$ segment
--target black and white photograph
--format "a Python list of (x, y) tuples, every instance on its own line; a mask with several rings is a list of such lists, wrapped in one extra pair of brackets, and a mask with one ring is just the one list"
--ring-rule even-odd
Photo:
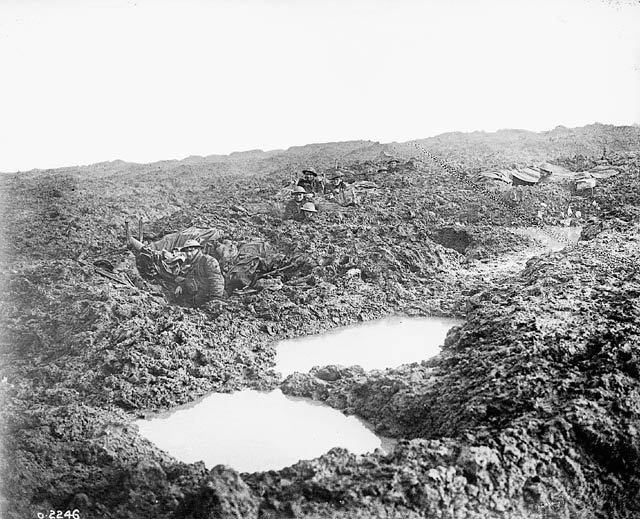
[(633, 0), (0, 0), (0, 519), (638, 519), (640, 515), (640, 2)]

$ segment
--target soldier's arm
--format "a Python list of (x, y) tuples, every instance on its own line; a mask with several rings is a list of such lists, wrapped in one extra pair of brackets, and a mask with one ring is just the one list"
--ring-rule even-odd
[(207, 283), (209, 290), (208, 297), (222, 297), (224, 290), (224, 279), (221, 273), (218, 261), (211, 257), (208, 257), (205, 266), (205, 274), (207, 278)]

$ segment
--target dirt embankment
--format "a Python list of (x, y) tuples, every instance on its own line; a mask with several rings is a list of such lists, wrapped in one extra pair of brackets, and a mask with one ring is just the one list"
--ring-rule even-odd
[[(358, 460), (344, 453), (333, 453), (341, 462), (331, 478), (328, 467), (310, 471), (305, 465), (289, 470), (285, 476), (305, 489), (315, 485), (341, 489), (349, 497), (343, 506), (360, 505), (376, 485), (378, 492), (387, 485), (399, 493), (392, 502), (418, 513), (425, 505), (431, 514), (449, 517), (455, 511), (465, 516), (492, 517), (504, 512), (507, 516), (538, 517), (549, 511), (552, 517), (632, 516), (640, 505), (640, 444), (637, 428), (640, 423), (640, 271), (640, 226), (621, 234), (605, 233), (592, 241), (531, 261), (523, 272), (502, 285), (475, 294), (468, 301), (467, 323), (448, 336), (443, 353), (435, 359), (393, 370), (365, 373), (359, 369), (321, 368), (310, 374), (293, 374), (281, 386), (285, 393), (316, 398), (345, 411), (370, 419), (380, 433), (401, 438), (421, 439), (402, 443), (400, 453), (376, 458), (376, 474), (388, 474), (373, 482)], [(303, 502), (305, 506), (324, 506), (320, 492)], [(254, 476), (260, 484), (269, 477)]]
[[(638, 158), (625, 159), (623, 174), (608, 181), (592, 201), (563, 193), (552, 195), (583, 209), (584, 236), (593, 239), (570, 250), (533, 260), (518, 278), (486, 277), (474, 261), (526, 249), (531, 241), (503, 227), (531, 225), (539, 201), (552, 205), (545, 189), (531, 189), (520, 208), (421, 162), (375, 180), (379, 187), (362, 193), (360, 208), (339, 209), (326, 203), (314, 226), (280, 221), (278, 195), (289, 174), (281, 154), (245, 163), (261, 175), (243, 177), (227, 162), (106, 168), (90, 173), (73, 170), (15, 176), (3, 182), (10, 201), (3, 210), (5, 222), (2, 387), (4, 405), (3, 516), (22, 519), (55, 509), (79, 508), (86, 517), (278, 517), (287, 516), (356, 517), (466, 516), (475, 517), (633, 517), (638, 508), (637, 312), (638, 230), (631, 225), (638, 205), (628, 190), (638, 186)], [(279, 472), (240, 476), (229, 469), (180, 464), (140, 438), (131, 423), (135, 417), (184, 403), (210, 391), (274, 387), (279, 381), (272, 371), (274, 340), (311, 333), (396, 312), (420, 315), (467, 316), (467, 325), (449, 337), (444, 354), (429, 363), (369, 374), (352, 369), (291, 378), (284, 386), (290, 393), (310, 395), (371, 420), (383, 433), (403, 439), (394, 453), (356, 457), (340, 450)], [(86, 260), (105, 258), (132, 275), (132, 257), (123, 247), (122, 222), (143, 215), (147, 238), (193, 225), (220, 227), (233, 239), (265, 238), (284, 254), (299, 257), (295, 271), (282, 274), (282, 290), (233, 298), (198, 309), (175, 308), (148, 291), (115, 285), (74, 261), (82, 251)], [(250, 215), (228, 209), (240, 202)]]

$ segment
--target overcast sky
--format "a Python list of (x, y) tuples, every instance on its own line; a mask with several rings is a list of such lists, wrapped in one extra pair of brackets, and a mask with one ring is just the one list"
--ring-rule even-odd
[(519, 128), (545, 131), (559, 124), (572, 127), (595, 122), (629, 124), (640, 121), (640, 6), (637, 2), (473, 0), (466, 1), (370, 0), (154, 1), (96, 0), (0, 0), (0, 171), (58, 167), (118, 159), (141, 162), (254, 149), (274, 149), (315, 142), (368, 139), (386, 142), (422, 138), (444, 132)]

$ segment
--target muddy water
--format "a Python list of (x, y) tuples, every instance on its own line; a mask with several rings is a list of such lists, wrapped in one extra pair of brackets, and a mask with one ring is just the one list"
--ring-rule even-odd
[[(343, 447), (356, 454), (371, 452), (378, 448), (391, 449), (394, 441), (377, 437), (365, 422), (353, 416), (347, 416), (332, 408), (312, 400), (285, 396), (281, 391), (263, 392), (246, 390), (230, 394), (212, 394), (195, 402), (148, 420), (136, 421), (142, 435), (181, 461), (188, 463), (203, 460), (208, 468), (224, 463), (242, 472), (278, 470), (304, 459), (316, 458), (334, 447)], [(277, 370), (286, 375), (294, 371), (307, 372), (312, 366), (330, 364), (359, 365), (366, 369), (390, 367), (425, 359), (438, 353), (447, 331), (458, 322), (450, 319), (393, 317), (355, 326), (316, 336), (283, 342), (277, 345)]]
[(151, 420), (136, 422), (142, 435), (179, 460), (188, 463), (202, 460), (208, 468), (221, 464), (226, 464), (242, 472), (277, 470), (293, 464), (302, 459), (314, 459), (334, 447), (343, 447), (356, 454), (370, 452), (382, 446), (382, 441), (368, 428), (364, 422), (353, 416), (348, 417), (334, 409), (310, 400), (284, 396), (281, 391), (263, 392), (245, 390), (231, 394), (212, 394), (199, 401)]
[(460, 322), (452, 319), (430, 318), (391, 317), (343, 328), (324, 334), (279, 342), (277, 346), (276, 369), (285, 377), (295, 371), (308, 372), (312, 367), (333, 364), (348, 366), (359, 365), (366, 370), (388, 368), (423, 360), (438, 354), (449, 329)]
[(509, 229), (514, 232), (534, 239), (543, 250), (554, 251), (558, 251), (566, 246), (574, 244), (578, 242), (583, 228), (579, 226), (574, 227), (548, 226), (543, 228), (534, 227), (520, 228), (515, 228)]

